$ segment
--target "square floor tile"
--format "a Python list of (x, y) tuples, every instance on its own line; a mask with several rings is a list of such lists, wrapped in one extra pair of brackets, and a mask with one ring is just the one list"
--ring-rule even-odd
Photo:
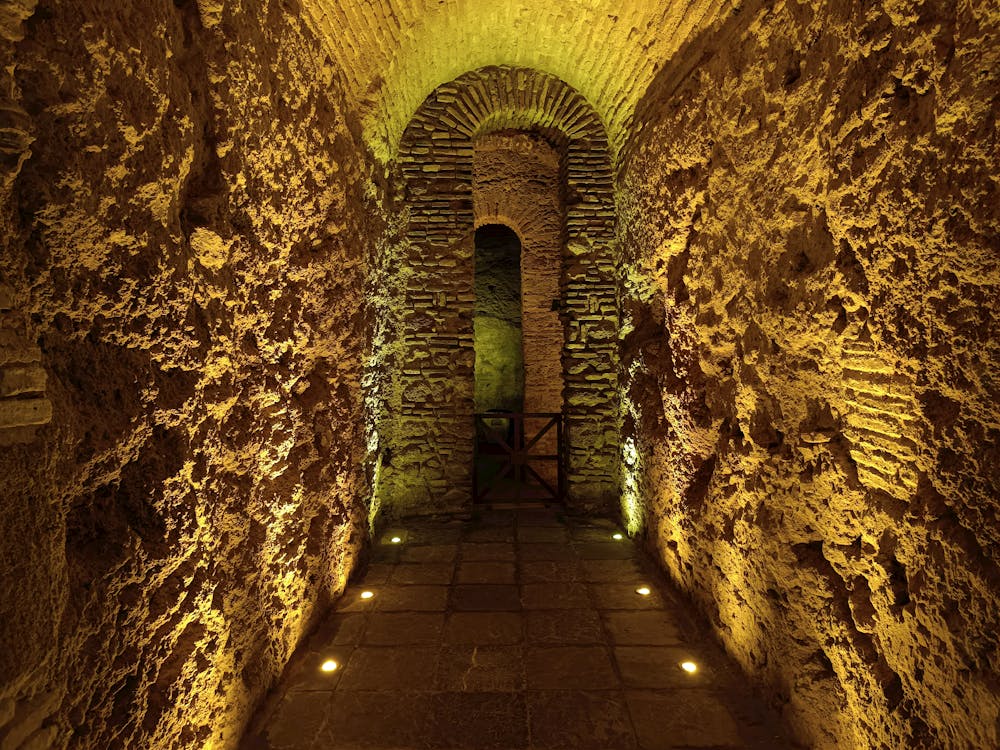
[(445, 525), (432, 524), (425, 526), (417, 525), (409, 530), (409, 542), (413, 544), (430, 545), (454, 545), (460, 540), (464, 525), (459, 522), (455, 522)]
[(606, 649), (599, 646), (557, 646), (553, 647), (529, 647), (525, 653), (527, 683), (529, 690), (565, 690), (570, 689), (593, 690), (618, 688), (620, 684)]
[(564, 526), (565, 522), (561, 508), (540, 508), (538, 509), (529, 509), (516, 511), (517, 523), (519, 527), (532, 526)]
[(372, 548), (370, 560), (374, 564), (387, 564), (391, 565), (399, 562), (402, 556), (403, 551), (400, 545), (380, 545)]
[(521, 561), (518, 566), (520, 583), (557, 583), (583, 581), (583, 575), (579, 560), (562, 560), (560, 561)]
[(308, 645), (310, 649), (322, 648), (331, 645), (357, 644), (361, 639), (368, 615), (363, 612), (354, 612), (350, 613), (332, 613), (325, 617), (309, 640)]
[[(647, 582), (641, 583), (609, 583), (591, 584), (591, 591), (595, 605), (598, 609), (607, 610), (652, 610), (665, 608), (665, 603), (656, 588)], [(651, 589), (650, 594), (643, 596), (636, 592), (641, 585)]]
[(513, 544), (505, 543), (476, 543), (464, 542), (460, 549), (462, 561), (502, 561), (513, 562), (515, 558)]
[(619, 542), (610, 540), (606, 542), (581, 542), (574, 545), (576, 552), (581, 559), (590, 560), (633, 559), (637, 557), (638, 551), (632, 543), (625, 541)]
[(444, 613), (400, 612), (375, 612), (370, 615), (363, 639), (364, 645), (432, 645), (440, 643), (443, 637), (445, 617)]
[(692, 675), (680, 668), (681, 663), (689, 660), (699, 663), (690, 650), (682, 647), (666, 646), (619, 646), (614, 648), (614, 656), (624, 683), (628, 688), (671, 688), (684, 689), (702, 686), (709, 684), (707, 669), (703, 666)]
[(515, 567), (513, 562), (482, 561), (462, 561), (458, 567), (455, 582), (461, 584), (481, 583), (494, 584), (505, 584), (509, 585), (515, 583)]
[[(351, 646), (329, 646), (313, 652), (298, 652), (290, 662), (286, 669), (289, 694), (296, 692), (329, 692), (336, 689), (343, 675), (344, 668), (355, 648)], [(321, 667), (326, 661), (334, 661), (338, 667), (332, 671), (324, 671)]]
[(422, 748), (431, 727), (430, 715), (433, 705), (432, 696), (427, 694), (384, 693), (372, 692), (339, 692), (335, 696), (319, 741), (307, 747), (326, 748), (336, 748), (340, 750), (366, 750), (370, 748)]
[(591, 609), (568, 609), (566, 610), (541, 610), (529, 611), (525, 613), (527, 630), (526, 639), (529, 644), (536, 645), (603, 644), (605, 635), (598, 612)]
[(671, 613), (666, 610), (654, 610), (650, 611), (607, 611), (603, 616), (612, 643), (616, 645), (649, 645), (653, 646), (680, 645), (682, 638), (678, 624)]
[[(620, 528), (614, 527), (574, 526), (570, 531), (570, 536), (574, 541), (579, 542), (607, 543), (613, 542), (632, 546), (633, 542), (626, 537), (624, 531)], [(620, 540), (614, 540), (613, 535), (617, 533), (624, 537)]]
[(452, 563), (456, 557), (458, 548), (454, 543), (444, 545), (406, 546), (401, 550), (401, 561), (411, 563)]
[(556, 526), (519, 526), (517, 530), (517, 541), (523, 543), (543, 543), (566, 544), (568, 541), (568, 532), (564, 527)]
[(548, 560), (546, 561), (575, 560), (575, 554), (571, 546), (567, 544), (533, 543), (519, 543), (517, 551), (518, 559), (524, 561)]
[(463, 531), (462, 538), (462, 542), (495, 543), (510, 543), (514, 541), (515, 535), (513, 524), (509, 524), (504, 526), (473, 526), (468, 528)]
[(530, 583), (521, 585), (521, 599), (524, 609), (587, 609), (592, 605), (586, 584), (567, 582), (565, 583)]
[(290, 694), (281, 701), (269, 719), (265, 734), (267, 741), (264, 747), (281, 750), (285, 748), (294, 749), (309, 747), (320, 734), (332, 701), (331, 695), (327, 693), (306, 693), (304, 694)]
[(388, 583), (392, 573), (395, 570), (396, 564), (378, 563), (371, 563), (367, 568), (362, 576), (356, 580), (365, 585), (375, 585)]
[(402, 647), (373, 647), (363, 646), (355, 649), (347, 663), (337, 689), (344, 690), (421, 691), (433, 690), (439, 647), (410, 646)]
[[(381, 546), (394, 546), (407, 543), (410, 539), (409, 531), (403, 528), (397, 527), (391, 527), (386, 529), (379, 535), (375, 544)], [(400, 541), (392, 541), (397, 539)]]
[(507, 646), (466, 646), (446, 647), (440, 654), (436, 684), (439, 690), (465, 692), (508, 692), (522, 690), (524, 686), (524, 669), (522, 649), (519, 645)]
[(528, 744), (527, 714), (523, 693), (441, 693), (434, 696), (432, 701), (431, 730), (422, 747), (447, 748), (460, 748), (464, 750), (515, 750), (526, 748)]
[(373, 589), (375, 596), (371, 601), (377, 611), (442, 611), (446, 609), (449, 587), (445, 586), (419, 585), (410, 585), (400, 586), (390, 585)]
[(357, 586), (349, 586), (335, 605), (336, 612), (367, 612), (371, 611), (375, 608), (376, 602), (375, 597), (367, 599), (363, 598), (362, 595), (364, 591), (381, 592), (391, 587), (384, 585), (374, 586), (362, 585)]
[(527, 701), (533, 748), (540, 750), (625, 750), (635, 748), (636, 744), (624, 695), (618, 692), (567, 691), (528, 692)]
[(645, 574), (637, 560), (631, 559), (614, 559), (610, 560), (582, 560), (580, 564), (583, 572), (584, 580), (596, 583), (604, 582), (625, 583), (635, 581), (637, 585), (644, 580)]
[(520, 613), (510, 612), (486, 611), (488, 612), (453, 612), (448, 615), (445, 631), (445, 642), (451, 644), (486, 645), (516, 644), (523, 640), (523, 617)]
[(693, 748), (744, 748), (738, 727), (721, 700), (707, 690), (678, 690), (669, 692), (631, 691), (627, 692), (627, 701), (641, 750), (671, 750), (676, 747)]
[(450, 608), (456, 611), (519, 611), (521, 607), (518, 585), (472, 584), (464, 584), (452, 587), (450, 602)]
[(451, 583), (454, 573), (454, 565), (450, 563), (404, 563), (396, 566), (389, 581), (393, 584), (405, 585), (418, 584), (447, 585)]

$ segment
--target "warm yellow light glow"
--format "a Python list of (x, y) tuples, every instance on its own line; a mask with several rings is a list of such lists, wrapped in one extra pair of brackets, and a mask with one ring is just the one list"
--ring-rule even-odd
[(680, 664), (681, 668), (687, 673), (692, 674), (696, 672), (698, 668), (696, 663), (689, 661), (685, 661)]
[(643, 586), (636, 589), (636, 593), (642, 596), (649, 596), (651, 593), (651, 588)]
[(332, 660), (326, 660), (321, 666), (321, 671), (328, 673), (333, 672), (337, 670), (339, 665), (336, 661), (331, 659)]
[(396, 544), (400, 544), (402, 540), (399, 536), (395, 536), (390, 539), (391, 543)]
[(363, 591), (361, 594), (361, 598), (365, 600), (366, 600), (370, 599), (374, 597), (374, 592), (370, 591)]
[(614, 533), (612, 537), (614, 540), (619, 541), (623, 539), (624, 538), (622, 534), (620, 533)]

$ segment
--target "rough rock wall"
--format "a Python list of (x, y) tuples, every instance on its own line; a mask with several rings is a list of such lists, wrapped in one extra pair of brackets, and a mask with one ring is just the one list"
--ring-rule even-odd
[(998, 188), (1000, 61), (1000, 10), (991, 2), (832, 2), (803, 0), (743, 5), (741, 11), (684, 50), (649, 90), (620, 173), (620, 239), (623, 262), (623, 385), (628, 403), (624, 437), (625, 513), (634, 529), (643, 524), (671, 574), (703, 605), (731, 653), (770, 686), (801, 738), (817, 748), (982, 748), (999, 746), (1000, 602), (1000, 192)]
[(34, 142), (3, 207), (2, 285), (29, 343), (37, 342), (53, 418), (31, 441), (0, 451), (0, 747), (159, 748), (232, 747), (253, 704), (278, 673), (316, 609), (343, 587), (363, 534), (364, 475), (359, 373), (362, 345), (363, 248), (378, 232), (361, 152), (345, 118), (335, 71), (301, 20), (294, 2), (169, 0), (134, 3), (40, 1), (8, 59), (15, 60), (13, 100), (27, 114)]

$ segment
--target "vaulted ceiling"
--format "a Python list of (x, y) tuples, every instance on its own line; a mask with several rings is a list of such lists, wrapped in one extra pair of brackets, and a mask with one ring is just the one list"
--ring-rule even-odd
[(367, 142), (382, 160), (395, 155), (404, 127), (425, 98), (439, 85), (475, 69), (493, 64), (534, 68), (562, 79), (588, 98), (606, 124), (613, 152), (621, 146), (636, 104), (660, 67), (688, 40), (732, 8), (731, 0), (368, 0), (362, 3), (339, 0), (304, 0), (312, 21), (327, 43), (331, 56), (345, 73), (349, 95), (362, 114)]

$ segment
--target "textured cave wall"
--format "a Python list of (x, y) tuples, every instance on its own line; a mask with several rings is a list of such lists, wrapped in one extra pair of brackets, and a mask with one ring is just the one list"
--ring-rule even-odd
[(634, 529), (644, 525), (668, 570), (709, 613), (722, 640), (745, 668), (768, 684), (801, 738), (816, 748), (980, 748), (1000, 746), (998, 501), (1000, 494), (1000, 211), (997, 116), (1000, 87), (1000, 14), (995, 3), (810, 1), (750, 4), (687, 48), (650, 88), (620, 171), (623, 345), (625, 514)]
[(44, 371), (52, 421), (0, 453), (0, 744), (5, 748), (232, 748), (253, 705), (273, 680), (320, 605), (341, 591), (362, 539), (365, 493), (361, 389), (363, 247), (381, 232), (357, 136), (347, 124), (336, 71), (291, 3), (251, 0), (196, 5), (192, 0), (41, 2), (0, 3), (0, 23), (27, 17), (22, 33), (4, 34), (6, 59), (15, 61), (9, 96), (25, 127), (19, 142), (3, 135), (5, 181), (0, 301)]

